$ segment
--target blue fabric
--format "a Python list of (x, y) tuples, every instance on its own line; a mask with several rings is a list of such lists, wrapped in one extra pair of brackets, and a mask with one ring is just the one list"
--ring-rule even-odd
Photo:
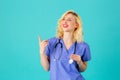
[[(82, 76), (77, 68), (77, 63), (75, 61), (71, 64), (68, 63), (70, 58), (70, 55), (73, 54), (75, 47), (75, 42), (67, 51), (65, 45), (62, 39), (60, 41), (62, 44), (63, 48), (60, 48), (60, 44), (59, 43), (55, 49), (55, 46), (58, 42), (59, 41), (58, 38), (55, 37), (48, 40), (48, 42), (49, 42), (46, 48), (46, 55), (49, 57), (50, 61), (50, 80), (84, 80), (83, 76)], [(76, 53), (74, 53), (80, 55), (83, 61), (87, 61), (91, 59), (89, 45), (87, 43), (83, 42), (79, 43), (77, 43), (76, 48)], [(60, 54), (61, 55), (60, 59), (56, 61), (54, 61), (54, 55), (55, 57), (55, 58), (59, 58)], [(62, 53), (59, 52), (63, 51), (62, 52)]]

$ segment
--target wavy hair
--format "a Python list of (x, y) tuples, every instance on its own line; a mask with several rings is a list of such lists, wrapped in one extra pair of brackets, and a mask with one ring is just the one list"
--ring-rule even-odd
[(62, 38), (64, 33), (62, 29), (60, 24), (62, 20), (67, 14), (71, 14), (75, 17), (76, 21), (76, 22), (78, 25), (76, 29), (74, 31), (73, 35), (73, 39), (74, 43), (75, 41), (79, 42), (83, 42), (83, 37), (82, 24), (81, 20), (78, 14), (72, 10), (68, 10), (70, 11), (65, 12), (58, 21), (57, 30), (56, 38), (57, 37), (58, 38)]

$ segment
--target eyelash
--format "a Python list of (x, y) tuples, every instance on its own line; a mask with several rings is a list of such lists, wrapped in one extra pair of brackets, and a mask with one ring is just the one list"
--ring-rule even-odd
[[(70, 19), (66, 19), (67, 22), (68, 21), (73, 21)], [(61, 19), (64, 20), (65, 20), (65, 19)]]

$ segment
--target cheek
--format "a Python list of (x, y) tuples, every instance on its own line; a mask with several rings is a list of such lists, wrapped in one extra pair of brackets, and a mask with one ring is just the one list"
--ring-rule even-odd
[(73, 22), (72, 22), (69, 24), (73, 27), (75, 27), (77, 25)]
[(64, 24), (66, 22), (62, 21), (61, 20), (60, 24)]

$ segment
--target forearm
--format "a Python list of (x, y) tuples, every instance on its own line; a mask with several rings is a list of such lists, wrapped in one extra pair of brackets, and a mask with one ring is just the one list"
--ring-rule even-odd
[(44, 54), (46, 53), (41, 53), (40, 56), (40, 60), (42, 61), (40, 61), (43, 67), (46, 71), (49, 71), (49, 62), (48, 57)]
[(77, 63), (79, 68), (79, 72), (80, 71), (82, 72), (86, 70), (87, 66), (87, 62), (80, 61), (78, 62)]

